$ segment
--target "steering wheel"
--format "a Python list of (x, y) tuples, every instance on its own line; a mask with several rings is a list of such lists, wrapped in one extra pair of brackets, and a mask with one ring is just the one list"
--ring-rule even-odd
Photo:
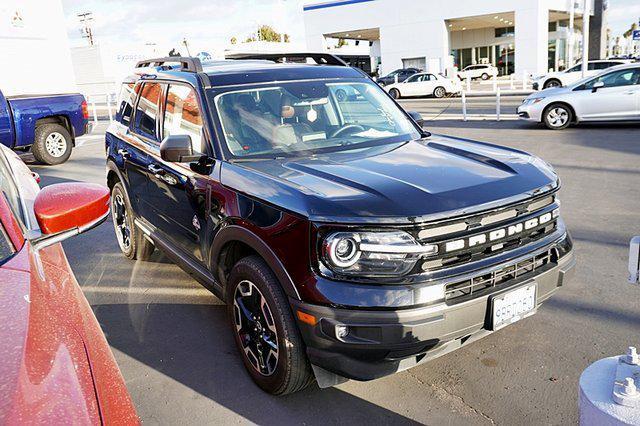
[(330, 136), (330, 138), (335, 138), (339, 136), (342, 136), (342, 134), (349, 133), (354, 133), (358, 131), (363, 131), (367, 130), (361, 125), (357, 124), (347, 124), (333, 132)]

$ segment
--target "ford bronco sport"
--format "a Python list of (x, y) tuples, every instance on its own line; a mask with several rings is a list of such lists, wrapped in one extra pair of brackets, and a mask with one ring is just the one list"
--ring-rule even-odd
[[(575, 263), (571, 239), (559, 214), (559, 179), (549, 164), (524, 152), (469, 140), (432, 135), (422, 129), (419, 114), (406, 112), (364, 73), (327, 54), (289, 54), (256, 56), (202, 64), (194, 58), (151, 59), (138, 64), (135, 75), (125, 81), (117, 119), (106, 134), (108, 184), (111, 189), (113, 222), (119, 245), (126, 258), (146, 260), (157, 247), (227, 304), (228, 316), (245, 368), (260, 388), (277, 395), (299, 391), (315, 379), (322, 388), (350, 379), (373, 380), (440, 356), (534, 313), (539, 305), (565, 283)], [(335, 96), (340, 89), (349, 97)]]

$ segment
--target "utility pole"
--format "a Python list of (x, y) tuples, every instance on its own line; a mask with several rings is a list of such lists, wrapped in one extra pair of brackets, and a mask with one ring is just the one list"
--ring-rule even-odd
[(92, 30), (90, 22), (93, 21), (92, 12), (85, 12), (77, 15), (82, 25), (81, 33), (83, 36), (83, 38), (87, 38), (90, 46), (94, 46), (94, 42)]
[(583, 31), (582, 54), (582, 78), (585, 78), (588, 70), (589, 54), (589, 32), (590, 10), (590, 0), (584, 0), (583, 5)]

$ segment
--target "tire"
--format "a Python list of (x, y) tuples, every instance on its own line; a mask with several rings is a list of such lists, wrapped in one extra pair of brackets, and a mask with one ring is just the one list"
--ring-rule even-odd
[(113, 187), (111, 193), (111, 211), (114, 228), (119, 247), (123, 254), (128, 258), (132, 260), (148, 260), (154, 251), (154, 245), (144, 237), (143, 233), (135, 226), (134, 221), (135, 215), (121, 182), (117, 182)]
[(227, 311), (236, 343), (246, 369), (254, 382), (264, 391), (274, 395), (285, 395), (299, 391), (307, 387), (314, 379), (310, 364), (307, 358), (305, 347), (294, 319), (285, 293), (271, 270), (259, 256), (248, 256), (237, 262), (230, 275), (227, 294)]
[(561, 130), (569, 127), (573, 120), (573, 112), (566, 104), (551, 104), (543, 111), (543, 121), (546, 127), (552, 130)]
[(392, 88), (389, 92), (389, 93), (393, 99), (400, 99), (401, 97), (400, 91), (398, 89), (394, 88)]
[(439, 86), (434, 89), (433, 96), (436, 98), (442, 98), (446, 96), (446, 91), (444, 87)]
[(482, 81), (483, 80), (487, 80), (489, 79), (489, 75), (487, 73), (483, 73), (481, 76)]
[(54, 165), (61, 164), (67, 161), (71, 155), (72, 149), (72, 138), (68, 130), (60, 124), (51, 123), (38, 126), (35, 131), (35, 137), (32, 149), (32, 153), (38, 162), (48, 165)]
[(562, 83), (557, 79), (550, 79), (546, 81), (543, 86), (543, 89), (546, 89), (556, 87), (562, 87)]

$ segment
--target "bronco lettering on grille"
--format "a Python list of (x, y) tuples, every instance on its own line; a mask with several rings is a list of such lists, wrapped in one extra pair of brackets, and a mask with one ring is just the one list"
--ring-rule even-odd
[(520, 223), (510, 225), (504, 228), (494, 230), (481, 234), (474, 235), (470, 237), (447, 242), (445, 245), (445, 252), (449, 253), (464, 249), (486, 244), (488, 242), (496, 242), (506, 238), (515, 236), (532, 229), (550, 222), (559, 216), (559, 208), (551, 212), (549, 212)]

